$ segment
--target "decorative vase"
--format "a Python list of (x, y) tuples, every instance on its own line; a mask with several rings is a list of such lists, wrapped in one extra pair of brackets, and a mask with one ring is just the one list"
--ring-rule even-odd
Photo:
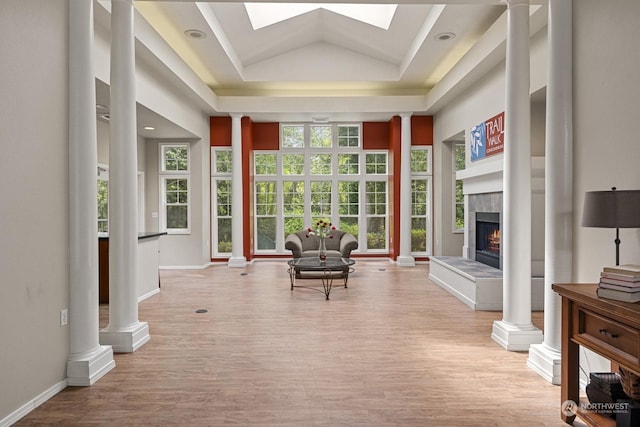
[(325, 242), (325, 237), (321, 236), (323, 237), (320, 237), (320, 241), (319, 245), (318, 254), (320, 262), (322, 262), (326, 261), (327, 256), (327, 252)]

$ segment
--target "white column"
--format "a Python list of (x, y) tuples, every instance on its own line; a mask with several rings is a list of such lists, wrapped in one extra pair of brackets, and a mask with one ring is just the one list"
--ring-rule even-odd
[(95, 85), (95, 76), (93, 64), (93, 3), (85, 0), (71, 0), (69, 4), (69, 208), (70, 235), (69, 239), (70, 265), (69, 306), (68, 318), (70, 331), (69, 355), (67, 363), (67, 381), (70, 386), (90, 386), (115, 367), (112, 347), (99, 344), (98, 274), (97, 203), (97, 145)]
[(242, 171), (242, 145), (241, 122), (242, 114), (232, 114), (232, 193), (232, 254), (228, 262), (228, 267), (246, 267), (246, 258), (243, 254), (244, 249), (243, 238), (244, 211), (242, 194), (243, 190)]
[(134, 9), (132, 0), (112, 0), (111, 21), (111, 85), (109, 167), (110, 165), (109, 200), (109, 324), (100, 334), (101, 343), (112, 345), (115, 352), (134, 352), (150, 339), (147, 322), (138, 322), (137, 277), (138, 260), (137, 199), (137, 150), (134, 34), (133, 29)]
[(531, 179), (530, 101), (529, 20), (529, 7), (528, 0), (507, 0), (508, 8), (508, 18), (506, 56), (506, 85), (503, 213), (502, 243), (503, 247), (503, 319), (493, 323), (492, 338), (507, 350), (514, 351), (527, 351), (531, 344), (542, 342), (542, 333), (531, 322)]
[(545, 193), (545, 269), (544, 340), (542, 344), (531, 345), (527, 365), (552, 384), (560, 384), (561, 376), (561, 297), (550, 288), (553, 283), (568, 283), (572, 281), (573, 199), (573, 143), (572, 84), (572, 0), (549, 0), (548, 15), (548, 82), (547, 89), (545, 171), (546, 178)]
[(400, 266), (415, 266), (415, 260), (411, 253), (411, 204), (412, 200), (411, 187), (411, 165), (410, 161), (411, 145), (411, 114), (404, 112), (401, 116), (401, 160), (400, 183), (400, 228), (399, 232), (400, 246), (400, 252), (396, 262)]

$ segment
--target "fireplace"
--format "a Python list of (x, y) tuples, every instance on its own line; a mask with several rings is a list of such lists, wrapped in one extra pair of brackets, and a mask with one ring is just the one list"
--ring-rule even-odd
[(497, 212), (476, 212), (475, 253), (475, 260), (484, 264), (500, 269), (500, 214)]

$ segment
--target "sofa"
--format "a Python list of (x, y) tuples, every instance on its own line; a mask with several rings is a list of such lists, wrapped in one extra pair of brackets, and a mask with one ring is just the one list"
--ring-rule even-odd
[[(288, 235), (285, 241), (285, 249), (291, 250), (294, 258), (318, 256), (318, 249), (320, 242), (320, 238), (315, 235), (309, 235), (307, 229)], [(358, 248), (358, 242), (356, 238), (353, 234), (344, 232), (340, 230), (332, 230), (331, 235), (325, 238), (325, 243), (327, 251), (327, 256), (334, 257), (350, 258), (350, 253)]]

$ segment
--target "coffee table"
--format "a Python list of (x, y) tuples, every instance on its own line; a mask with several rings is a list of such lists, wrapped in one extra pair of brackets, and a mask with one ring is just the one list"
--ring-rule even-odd
[[(348, 274), (354, 271), (353, 266), (356, 262), (350, 258), (330, 257), (323, 261), (316, 257), (302, 257), (293, 259), (288, 261), (291, 286), (291, 291), (296, 287), (307, 288), (317, 290), (323, 292), (328, 301), (334, 279), (343, 279), (345, 288), (347, 288)], [(322, 284), (322, 290), (312, 286), (296, 285), (296, 280), (301, 279), (320, 279)]]

